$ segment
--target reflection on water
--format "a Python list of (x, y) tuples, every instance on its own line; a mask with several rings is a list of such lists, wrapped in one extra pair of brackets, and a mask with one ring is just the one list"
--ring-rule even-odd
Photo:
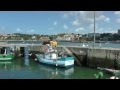
[(60, 78), (64, 78), (64, 75), (69, 75), (73, 73), (74, 73), (74, 68), (65, 69), (63, 68), (60, 69), (60, 68), (51, 67), (51, 66), (40, 65), (40, 64), (33, 61), (32, 61), (28, 63), (29, 60), (19, 59), (21, 60), (6, 61), (2, 62), (4, 61), (0, 61), (0, 78), (3, 79), (1, 78), (6, 79), (4, 78), (9, 79), (9, 78), (16, 79), (47, 79)]
[(46, 78), (51, 79), (64, 78), (67, 76), (68, 76), (74, 73), (74, 67), (69, 68), (67, 69), (63, 68), (59, 68), (58, 66), (58, 68), (49, 66), (42, 65), (38, 66), (41, 68), (39, 68), (41, 72), (45, 73), (46, 77)]
[(28, 66), (29, 66), (29, 59), (24, 59), (25, 61), (25, 65)]
[[(94, 75), (96, 73), (98, 73), (98, 70), (95, 70), (87, 68), (79, 67), (77, 66), (66, 69), (64, 68), (58, 68), (50, 66), (43, 65), (39, 63), (32, 60), (28, 60), (28, 61), (24, 59), (15, 59), (17, 60), (9, 61), (0, 61), (0, 79), (86, 79), (95, 78)], [(107, 74), (103, 75), (106, 76), (103, 78), (107, 78), (111, 76)]]
[(0, 64), (0, 69), (5, 69), (6, 70), (8, 66), (8, 65), (12, 63), (11, 61), (1, 61)]
[(25, 65), (29, 66), (29, 55), (28, 57), (29, 52), (28, 47), (23, 48), (25, 49), (24, 55), (25, 55), (24, 59), (25, 63)]

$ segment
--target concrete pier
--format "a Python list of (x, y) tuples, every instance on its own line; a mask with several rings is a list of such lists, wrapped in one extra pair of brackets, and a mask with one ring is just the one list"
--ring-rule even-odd
[[(68, 50), (72, 52), (72, 56), (73, 54), (75, 58), (75, 63), (78, 65), (82, 66), (86, 66), (95, 68), (99, 67), (108, 68), (120, 69), (120, 49), (110, 48), (93, 48), (87, 47), (86, 49), (86, 47), (70, 46), (69, 47), (67, 46), (68, 47), (62, 46), (58, 46), (58, 48), (57, 46), (58, 50), (63, 50), (62, 48), (64, 47), (68, 49)], [(38, 47), (34, 46), (36, 47), (32, 46), (30, 50), (41, 52), (42, 50), (43, 52), (42, 47), (44, 46), (36, 46)], [(66, 51), (66, 53), (70, 54), (70, 52)]]
[[(120, 69), (120, 49), (108, 48), (92, 48), (78, 47), (69, 47), (67, 48), (75, 50), (74, 52), (78, 57), (79, 55), (79, 60), (84, 67), (85, 64), (85, 66), (97, 68), (97, 67), (112, 68), (116, 69)], [(75, 51), (77, 52), (78, 50), (79, 52), (80, 53), (75, 53)], [(85, 53), (82, 55), (80, 52), (81, 52)]]
[[(91, 50), (93, 49), (88, 49), (87, 57), (87, 61), (89, 62), (87, 62), (89, 67), (100, 67), (109, 68), (120, 69), (120, 49), (112, 49), (102, 48), (98, 49), (100, 48), (94, 48), (96, 49)], [(91, 53), (92, 52), (94, 53)]]
[[(57, 46), (57, 49), (60, 51), (65, 51), (67, 53), (72, 55), (73, 57), (74, 55), (76, 65), (83, 66), (91, 67), (95, 68), (100, 67), (107, 68), (120, 69), (120, 49), (118, 48), (97, 48), (87, 47), (71, 46), (59, 46), (61, 45)], [(40, 53), (44, 52), (44, 48), (46, 48), (45, 46), (36, 44), (32, 45), (33, 46), (26, 44), (28, 45), (24, 44), (19, 45), (21, 44), (16, 45), (18, 44), (15, 45), (9, 44), (7, 45), (3, 45), (6, 46), (14, 46), (15, 53), (18, 53), (16, 54), (20, 53), (20, 47), (29, 47), (29, 52)]]

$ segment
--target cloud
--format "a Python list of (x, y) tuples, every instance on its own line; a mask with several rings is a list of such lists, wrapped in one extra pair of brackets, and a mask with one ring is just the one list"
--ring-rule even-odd
[(107, 19), (106, 17), (104, 21), (109, 23), (110, 22), (110, 18), (107, 17)]
[(113, 13), (119, 17), (116, 19), (117, 23), (120, 23), (120, 17), (119, 19), (120, 15), (120, 11), (116, 11)]
[(101, 20), (104, 20), (106, 17), (104, 15), (101, 15), (97, 18), (95, 19), (99, 21)]
[(115, 11), (114, 14), (116, 15), (120, 15), (120, 11)]
[(120, 23), (120, 19), (117, 19), (117, 23)]
[[(96, 33), (100, 33), (104, 31), (104, 28), (99, 27), (97, 23), (95, 25), (95, 31)], [(95, 32), (94, 31), (94, 24), (90, 24), (89, 27), (91, 33)]]
[(116, 11), (113, 13), (119, 17), (116, 19), (117, 23), (120, 23), (120, 17), (119, 19), (120, 13), (120, 11)]
[[(89, 28), (84, 31), (88, 32), (86, 31), (90, 32), (93, 32), (94, 28), (94, 24), (93, 25), (94, 21), (94, 12), (92, 11), (74, 11), (76, 12), (73, 11), (68, 13), (70, 18), (71, 17), (73, 16), (74, 18), (73, 22), (72, 20), (72, 25), (76, 26), (79, 25), (85, 28)], [(95, 16), (96, 22), (100, 21), (98, 22), (105, 22), (109, 23), (110, 22), (110, 18), (108, 16), (104, 15), (103, 11), (97, 11), (95, 12)], [(96, 32), (104, 31), (105, 29), (98, 26), (100, 24), (96, 23), (96, 27), (95, 28), (96, 28)], [(81, 28), (77, 29), (75, 31), (77, 32), (81, 30)]]
[[(97, 33), (110, 33), (114, 32), (115, 34), (116, 30), (115, 31), (110, 27), (100, 27), (98, 23), (96, 23), (95, 32)], [(89, 27), (91, 33), (93, 33), (94, 31), (94, 24), (90, 24)]]
[[(94, 28), (94, 24), (93, 26), (94, 22), (94, 11), (65, 11), (63, 15), (67, 17), (67, 21), (69, 19), (70, 20), (72, 25), (75, 26), (80, 26), (84, 28), (84, 30), (80, 32), (84, 32), (83, 31), (87, 33), (89, 32), (93, 32)], [(104, 22), (106, 23), (110, 23), (111, 20), (109, 16), (108, 17), (106, 13), (103, 12), (105, 11), (95, 11), (95, 12), (96, 28), (95, 26), (96, 30), (96, 32), (100, 32), (98, 33), (103, 32), (109, 29), (108, 28), (107, 26), (104, 27), (102, 26)], [(78, 30), (78, 28), (74, 31), (76, 32), (80, 31), (80, 27)], [(119, 14), (120, 16), (120, 11), (115, 13), (118, 15)], [(120, 23), (120, 19), (119, 19), (116, 21)]]
[(84, 27), (79, 27), (81, 28), (77, 28), (75, 31), (77, 32), (85, 30), (84, 29)]
[(93, 30), (94, 26), (94, 24), (90, 24), (89, 27), (90, 30)]
[[(79, 12), (80, 14), (81, 19), (85, 21), (86, 22), (88, 22), (93, 23), (94, 19), (94, 11), (81, 11)], [(101, 20), (106, 16), (104, 16), (102, 11), (97, 11), (96, 10), (95, 15), (96, 20)]]
[[(66, 12), (63, 13), (66, 13), (62, 15), (64, 16), (68, 16), (66, 17), (70, 19), (71, 18), (73, 18), (72, 25), (76, 25), (74, 26), (78, 25), (78, 23), (82, 25), (83, 26), (84, 25), (88, 26), (90, 24), (94, 22), (94, 11), (70, 11)], [(104, 15), (103, 11), (96, 11), (95, 14), (96, 21), (99, 21), (110, 22), (110, 18)]]
[(101, 15), (97, 18), (95, 19), (98, 21), (110, 22), (110, 18), (105, 16), (106, 15), (101, 14), (103, 15)]
[(69, 18), (69, 17), (77, 15), (79, 12), (80, 11), (64, 11), (63, 14), (63, 18)]
[(19, 28), (17, 28), (17, 32), (20, 32), (22, 30)]
[[(90, 24), (89, 27), (89, 28), (92, 32), (94, 29), (94, 24)], [(98, 23), (96, 23), (95, 26), (95, 30), (97, 31), (101, 30), (100, 29), (98, 25)]]
[(63, 18), (68, 18), (70, 16), (66, 13), (64, 13), (63, 16)]
[(71, 25), (75, 25), (76, 26), (80, 25), (80, 24), (78, 19), (77, 19), (71, 23), (73, 24)]
[(66, 24), (62, 27), (64, 27), (64, 29), (68, 29), (68, 26)]
[(100, 33), (104, 32), (104, 28), (98, 28), (97, 26), (97, 31), (95, 32)]
[(54, 24), (55, 27), (57, 25), (57, 21), (55, 21)]

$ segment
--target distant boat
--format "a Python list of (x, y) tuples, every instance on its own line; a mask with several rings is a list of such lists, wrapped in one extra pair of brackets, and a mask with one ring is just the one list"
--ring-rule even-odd
[(51, 65), (61, 67), (69, 67), (74, 65), (74, 58), (71, 56), (63, 54), (60, 56), (56, 53), (58, 52), (54, 52), (52, 48), (52, 52), (48, 52), (44, 54), (36, 54), (36, 56), (39, 62), (42, 63), (49, 65)]
[(5, 47), (4, 48), (0, 48), (1, 53), (0, 54), (0, 61), (12, 60), (14, 58), (14, 54), (11, 52), (6, 50), (8, 49)]

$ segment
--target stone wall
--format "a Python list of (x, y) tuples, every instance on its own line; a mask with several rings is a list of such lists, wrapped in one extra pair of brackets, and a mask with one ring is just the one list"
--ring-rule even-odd
[[(65, 48), (69, 49), (73, 54), (74, 52), (75, 56), (76, 57), (77, 57), (79, 61), (82, 65), (82, 66), (95, 67), (93, 68), (100, 67), (111, 68), (120, 69), (120, 49), (114, 49), (108, 48), (110, 49), (106, 48), (93, 48), (95, 49), (91, 48), (80, 47), (74, 46), (70, 46)], [(31, 48), (30, 46), (30, 51), (36, 51), (40, 52), (44, 51), (43, 48), (43, 46), (32, 46)], [(59, 51), (64, 49), (61, 48), (64, 46), (59, 46), (57, 47)]]

